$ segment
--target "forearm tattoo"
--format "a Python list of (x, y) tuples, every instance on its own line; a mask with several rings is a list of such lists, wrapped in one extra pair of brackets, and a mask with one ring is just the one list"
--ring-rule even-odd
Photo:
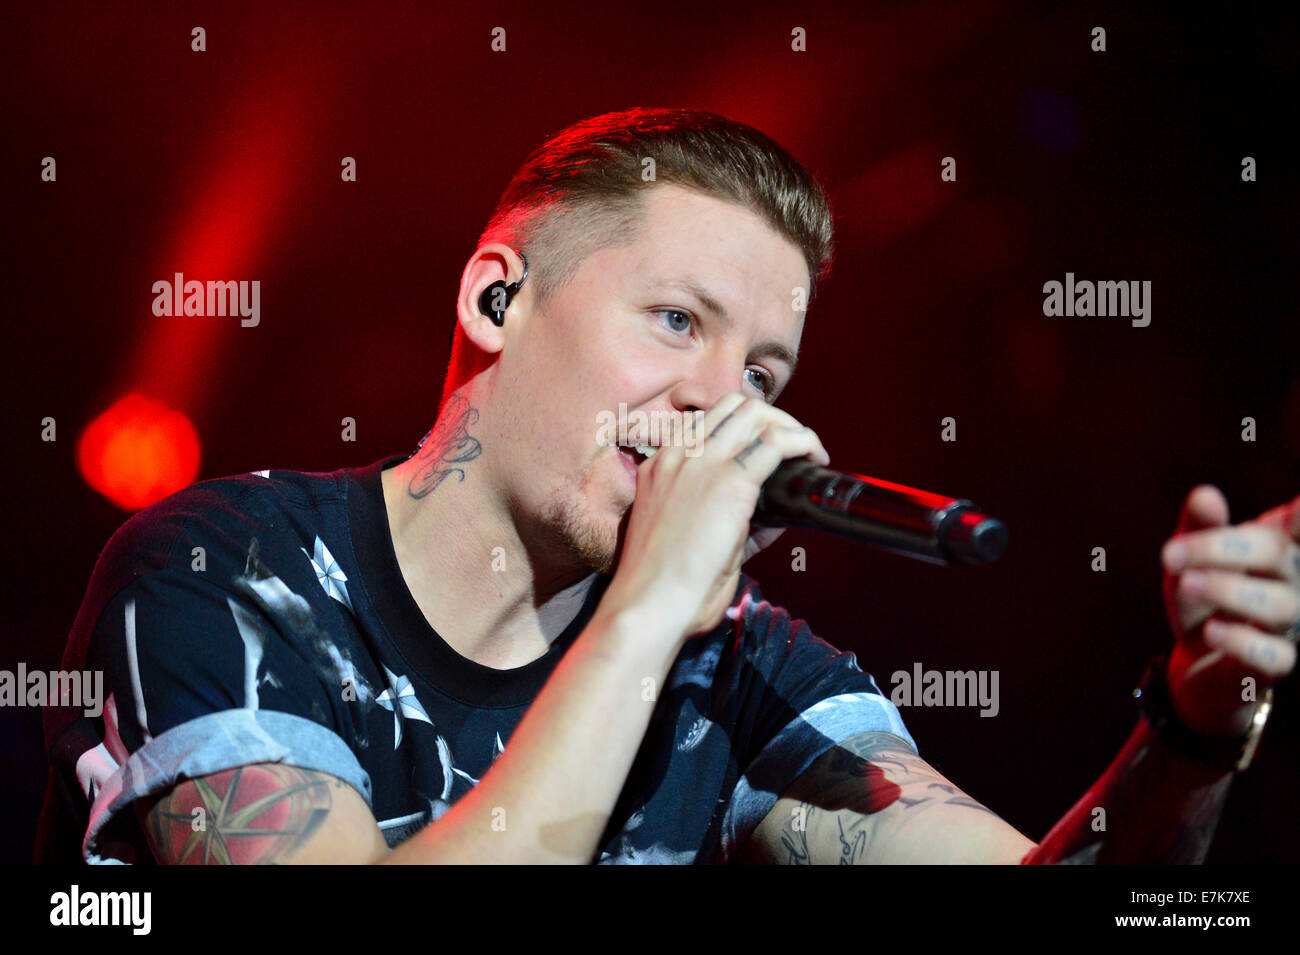
[(416, 459), (421, 462), (419, 469), (409, 484), (408, 492), (412, 498), (421, 499), (434, 491), (449, 475), (453, 474), (462, 482), (465, 476), (463, 468), (458, 466), (473, 460), (481, 454), (482, 446), (478, 439), (469, 434), (468, 429), (477, 423), (480, 413), (462, 397), (455, 395), (448, 399), (438, 421), (417, 452)]

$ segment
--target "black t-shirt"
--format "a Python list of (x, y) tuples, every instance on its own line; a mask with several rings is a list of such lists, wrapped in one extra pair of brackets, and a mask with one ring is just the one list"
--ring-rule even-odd
[[(559, 595), (542, 612), (574, 617), (542, 657), (518, 669), (496, 670), (461, 657), (431, 628), (405, 584), (394, 551), (379, 474), (403, 459), (399, 456), (330, 473), (267, 471), (200, 482), (133, 516), (113, 535), (98, 560), (65, 653), (64, 670), (103, 670), (105, 702), (98, 717), (70, 708), (47, 708), (46, 737), (51, 757), (54, 803), (47, 802), (45, 842), (79, 847), (86, 862), (150, 862), (153, 858), (129, 804), (179, 781), (254, 763), (278, 762), (333, 774), (364, 796), (391, 847), (437, 818), (487, 772), (563, 654), (581, 634), (609, 580), (596, 574)], [(656, 695), (651, 721), (593, 863), (725, 863), (780, 796), (817, 757), (846, 737), (873, 730), (892, 732), (916, 748), (896, 709), (851, 654), (837, 650), (762, 597), (754, 581), (745, 576), (721, 626), (686, 643)]]

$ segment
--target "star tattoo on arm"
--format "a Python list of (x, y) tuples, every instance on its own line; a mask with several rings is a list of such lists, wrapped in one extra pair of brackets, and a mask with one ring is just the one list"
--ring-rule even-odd
[(181, 781), (155, 802), (144, 818), (145, 832), (156, 859), (163, 864), (276, 864), (306, 843), (326, 819), (334, 805), (332, 790), (345, 785), (334, 777), (281, 764), (257, 764)]

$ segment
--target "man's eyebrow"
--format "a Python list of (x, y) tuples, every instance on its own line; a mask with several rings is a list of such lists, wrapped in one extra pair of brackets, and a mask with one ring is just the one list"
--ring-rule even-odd
[(660, 284), (680, 289), (692, 295), (708, 310), (715, 313), (719, 319), (730, 325), (731, 319), (725, 308), (707, 289), (690, 279), (675, 279), (665, 281)]
[[(714, 313), (722, 323), (729, 325), (733, 322), (725, 308), (707, 289), (691, 279), (672, 279), (653, 284), (677, 288), (693, 296), (708, 310)], [(768, 341), (757, 346), (752, 353), (756, 357), (773, 357), (787, 364), (792, 377), (797, 364), (797, 355), (782, 343), (775, 341)]]
[(787, 364), (789, 368), (789, 375), (793, 377), (797, 364), (797, 355), (782, 343), (770, 341), (760, 344), (751, 354), (755, 357), (772, 357)]

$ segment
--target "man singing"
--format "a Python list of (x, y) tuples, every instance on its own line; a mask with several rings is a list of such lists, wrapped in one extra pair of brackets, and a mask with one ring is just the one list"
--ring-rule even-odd
[(768, 136), (712, 113), (638, 109), (596, 117), (559, 132), (530, 156), (506, 189), (462, 273), (452, 357), (436, 422), (414, 453), (325, 474), (271, 470), (199, 483), (131, 517), (102, 552), (69, 640), (65, 669), (103, 669), (108, 698), (101, 718), (52, 709), (46, 722), (53, 769), (43, 820), (40, 858), (166, 863), (1171, 862), (1203, 860), (1233, 771), (1247, 763), (1267, 715), (1267, 687), (1293, 669), (1300, 600), (1300, 500), (1235, 528), (1217, 489), (1195, 488), (1163, 557), (1174, 648), (1148, 671), (1141, 720), (1113, 765), (1038, 845), (930, 768), (893, 705), (859, 664), (764, 598), (740, 565), (780, 533), (750, 526), (761, 485), (786, 458), (831, 462), (817, 435), (774, 405), (794, 373), (806, 312), (832, 260), (831, 214), (817, 181)]

